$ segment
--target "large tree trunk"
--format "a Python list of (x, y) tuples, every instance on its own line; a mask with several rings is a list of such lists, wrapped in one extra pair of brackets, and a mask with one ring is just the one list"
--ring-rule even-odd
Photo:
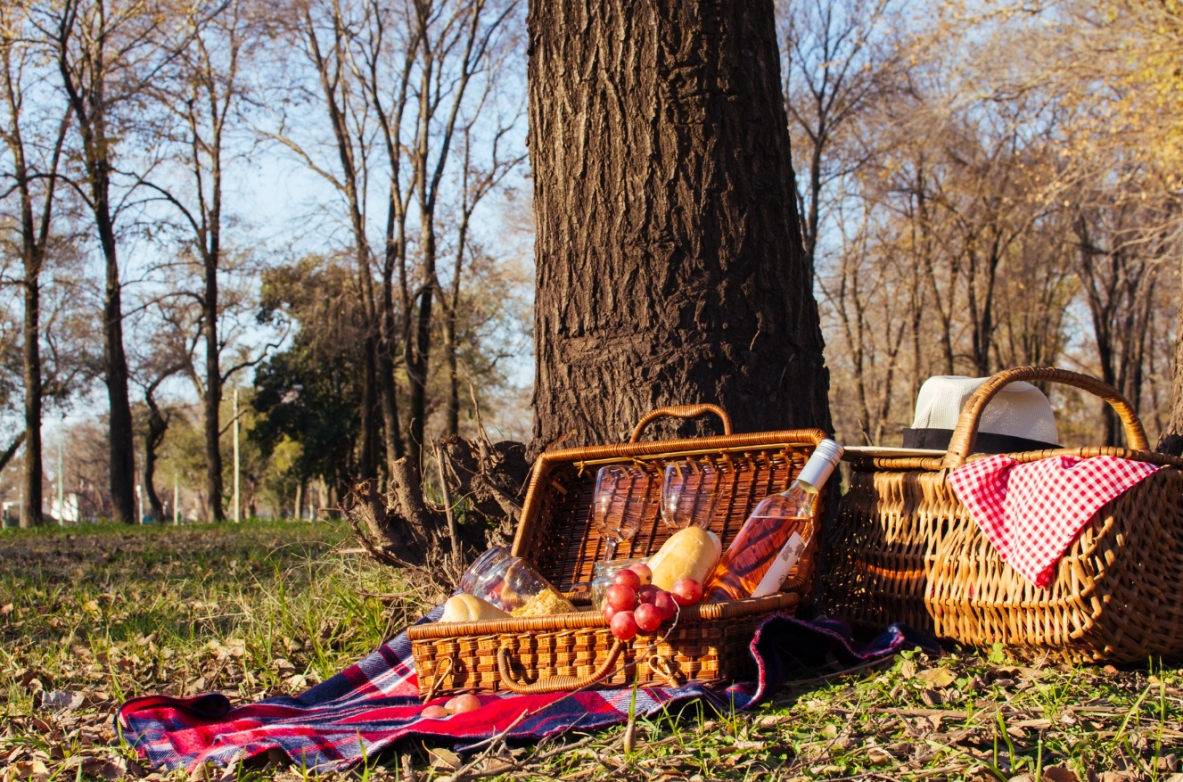
[(93, 79), (90, 83), (75, 80), (66, 45), (74, 29), (63, 26), (62, 38), (58, 42), (58, 64), (83, 143), (83, 155), (91, 198), (91, 207), (105, 265), (106, 282), (103, 302), (104, 378), (109, 400), (109, 486), (116, 518), (127, 523), (135, 522), (134, 484), (135, 480), (133, 427), (128, 388), (128, 368), (123, 341), (121, 293), (116, 237), (110, 193), (114, 141), (106, 135), (107, 123), (103, 80), (106, 74), (100, 52), (87, 66)]
[(205, 366), (206, 371), (204, 405), (204, 424), (206, 469), (206, 517), (208, 522), (220, 522), (225, 520), (223, 505), (223, 468), (220, 450), (220, 406), (222, 399), (222, 383), (218, 334), (219, 291), (217, 278), (218, 264), (216, 256), (212, 261), (207, 255), (204, 271), (204, 323), (206, 355)]
[[(771, 0), (741, 3), (670, 0), (614, 1), (531, 0), (529, 16), (529, 138), (535, 188), (537, 287), (534, 453), (552, 444), (572, 445), (620, 441), (641, 416), (660, 404), (715, 402), (729, 410), (738, 431), (830, 425), (822, 336), (801, 239)], [(683, 433), (701, 431), (704, 423), (679, 426)]]
[(1180, 309), (1177, 325), (1170, 414), (1157, 447), (1159, 452), (1172, 454), (1178, 456), (1183, 454), (1183, 309)]
[(392, 473), (394, 463), (404, 455), (397, 409), (397, 387), (394, 376), (394, 363), (391, 357), (396, 342), (393, 305), (392, 280), (392, 270), (389, 262), (384, 270), (382, 288), (382, 307), (380, 319), (380, 336), (377, 359), (378, 390), (383, 424), (383, 437), (386, 460), (386, 472), (388, 476)]
[(148, 429), (145, 439), (145, 448), (143, 474), (143, 482), (144, 490), (150, 505), (152, 517), (159, 523), (163, 523), (165, 516), (162, 503), (154, 488), (154, 479), (157, 451), (163, 440), (169, 424), (168, 418), (163, 415), (153, 398), (149, 396), (146, 401), (149, 408)]
[[(363, 378), (360, 423), (361, 432), (360, 436), (359, 459), (360, 477), (367, 479), (376, 477), (377, 473), (379, 439), (378, 424), (379, 407), (377, 397), (378, 393), (376, 371), (376, 362), (377, 340), (371, 335), (367, 335), (364, 342)], [(374, 331), (374, 323), (370, 320), (369, 331)]]
[[(406, 451), (411, 464), (422, 471), (427, 405), (427, 386), (430, 364), (430, 347), (434, 289), (431, 284), (425, 282), (418, 296), (418, 305), (413, 331), (408, 332), (405, 353), (405, 363), (410, 384), (408, 438)], [(433, 223), (434, 215), (426, 213), (421, 216), (421, 248), (423, 275), (426, 280), (433, 281), (436, 273), (436, 249)]]
[(24, 342), (25, 428), (26, 433), (25, 452), (24, 489), (23, 493), (24, 507), (21, 517), (23, 527), (39, 526), (42, 521), (42, 490), (43, 474), (41, 429), (42, 411), (42, 382), (40, 349), (40, 287), (39, 282), (40, 264), (38, 259), (26, 258), (24, 289)]
[(122, 326), (121, 287), (113, 226), (110, 216), (107, 179), (104, 172), (101, 185), (95, 185), (95, 215), (106, 264), (106, 287), (103, 307), (105, 376), (109, 402), (109, 432), (110, 490), (116, 518), (127, 523), (134, 523), (136, 519), (134, 493), (135, 467), (133, 427), (128, 388), (128, 368), (124, 349)]

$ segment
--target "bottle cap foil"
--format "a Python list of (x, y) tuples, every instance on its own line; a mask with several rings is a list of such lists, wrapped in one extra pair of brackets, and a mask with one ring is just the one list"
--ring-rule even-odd
[(844, 452), (843, 447), (832, 439), (825, 439), (817, 445), (813, 454), (802, 469), (797, 479), (797, 483), (804, 489), (817, 493), (832, 473), (839, 463)]

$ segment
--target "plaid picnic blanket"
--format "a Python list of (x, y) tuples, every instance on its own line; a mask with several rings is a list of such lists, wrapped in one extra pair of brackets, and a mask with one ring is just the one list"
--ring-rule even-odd
[[(219, 692), (184, 699), (158, 695), (129, 699), (114, 716), (125, 740), (153, 766), (192, 771), (207, 763), (221, 766), (279, 752), (293, 763), (316, 772), (343, 770), (370, 758), (402, 738), (445, 739), (458, 751), (510, 729), (505, 738), (535, 741), (570, 729), (589, 730), (627, 722), (632, 689), (624, 688), (541, 695), (481, 694), (482, 708), (438, 720), (419, 716), (427, 704), (420, 704), (410, 642), (404, 631), (385, 643), (375, 653), (297, 697), (277, 697), (236, 708)], [(757, 680), (717, 689), (694, 683), (679, 687), (648, 687), (637, 690), (636, 712), (647, 715), (699, 698), (722, 711), (747, 708), (772, 695), (794, 671), (813, 670), (827, 663), (830, 655), (844, 665), (854, 665), (918, 646), (932, 652), (940, 651), (933, 642), (902, 625), (894, 625), (869, 644), (854, 644), (844, 622), (825, 618), (811, 622), (776, 614), (763, 622), (750, 647), (760, 670)], [(442, 612), (440, 606), (421, 621), (435, 621)]]

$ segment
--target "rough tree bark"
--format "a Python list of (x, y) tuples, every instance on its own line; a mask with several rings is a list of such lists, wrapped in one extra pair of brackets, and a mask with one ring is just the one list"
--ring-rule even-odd
[[(70, 1), (62, 11), (54, 47), (62, 82), (83, 143), (83, 160), (89, 199), (105, 267), (105, 286), (102, 311), (104, 381), (107, 387), (109, 404), (109, 486), (116, 519), (132, 524), (136, 519), (134, 494), (135, 472), (135, 452), (128, 386), (129, 374), (123, 340), (122, 283), (120, 276), (113, 204), (111, 198), (111, 178), (115, 170), (112, 160), (115, 142), (110, 133), (107, 99), (110, 62), (106, 59), (110, 53), (103, 46), (104, 38), (110, 31), (104, 28), (98, 38), (94, 38), (95, 30), (86, 28), (87, 23), (101, 25), (102, 21), (86, 18), (80, 20), (78, 3)], [(71, 38), (79, 38), (78, 53), (73, 52)]]
[[(23, 376), (25, 395), (25, 429), (0, 462), (0, 470), (23, 440), (25, 444), (23, 486), (22, 526), (39, 526), (42, 522), (42, 491), (43, 473), (41, 428), (43, 409), (44, 382), (41, 352), (41, 277), (48, 254), (52, 220), (57, 192), (57, 178), (66, 134), (70, 125), (70, 110), (65, 110), (46, 170), (40, 170), (26, 155), (25, 120), (22, 113), (27, 98), (20, 77), (27, 54), (15, 52), (12, 45), (0, 46), (0, 87), (7, 112), (7, 124), (0, 128), (0, 140), (8, 150), (12, 165), (10, 176), (17, 197), (19, 220), (19, 248), (23, 273), (20, 284), (23, 289)], [(35, 184), (40, 179), (43, 191), (38, 195)], [(0, 24), (9, 21), (0, 13)], [(30, 134), (36, 139), (40, 133)]]
[(1179, 456), (1183, 454), (1183, 309), (1181, 309), (1178, 318), (1175, 349), (1170, 414), (1157, 447), (1158, 452)]
[(42, 383), (40, 349), (40, 259), (29, 258), (26, 254), (24, 289), (24, 343), (23, 347), (25, 392), (26, 396), (25, 413), (26, 439), (22, 522), (21, 527), (39, 526), (42, 522), (43, 487), (41, 422), (42, 418)]
[(2, 451), (0, 451), (0, 469), (3, 469), (11, 460), (17, 451), (24, 442), (27, 435), (27, 431), (21, 431), (11, 443)]
[[(536, 246), (536, 373), (533, 453), (551, 446), (621, 441), (642, 415), (658, 405), (715, 401), (729, 411), (738, 431), (830, 425), (822, 336), (801, 239), (771, 0), (743, 3), (666, 0), (531, 1), (529, 13), (529, 141), (535, 184)], [(712, 424), (689, 421), (674, 431), (692, 433)]]
[(161, 444), (168, 429), (170, 416), (161, 411), (152, 394), (148, 393), (145, 398), (149, 408), (148, 427), (145, 438), (145, 456), (143, 470), (143, 485), (151, 510), (152, 518), (161, 523), (165, 517), (162, 503), (154, 487), (154, 475), (158, 449)]

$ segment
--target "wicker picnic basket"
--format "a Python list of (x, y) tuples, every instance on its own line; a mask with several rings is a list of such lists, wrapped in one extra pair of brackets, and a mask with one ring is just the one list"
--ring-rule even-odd
[[(896, 620), (967, 645), (986, 646), (1001, 642), (1025, 657), (1046, 656), (1066, 662), (1131, 662), (1183, 652), (1183, 470), (1183, 460), (1151, 452), (1143, 428), (1128, 401), (1111, 386), (1087, 376), (1052, 368), (1022, 367), (1001, 372), (984, 383), (966, 403), (944, 457), (855, 458), (850, 489), (843, 498), (828, 544), (829, 567), (823, 581), (830, 610), (865, 630), (877, 630)], [(972, 456), (981, 413), (998, 390), (1012, 381), (1050, 381), (1083, 389), (1107, 401), (1123, 424), (1129, 448), (1090, 447), (1009, 454), (1023, 463), (1065, 454), (1086, 457), (1108, 455), (1165, 466), (1098, 511), (1060, 560), (1056, 577), (1046, 588), (1036, 588), (1003, 561), (946, 482), (949, 472), (982, 455)]]
[[(660, 496), (661, 470), (669, 461), (689, 458), (714, 464), (721, 471), (720, 498), (711, 525), (726, 548), (756, 504), (770, 493), (785, 491), (825, 434), (813, 429), (733, 435), (725, 411), (713, 405), (662, 407), (645, 416), (633, 431), (630, 443), (561, 450), (542, 454), (535, 463), (512, 553), (530, 560), (545, 577), (585, 609), (574, 613), (518, 619), (418, 625), (409, 629), (421, 696), (425, 702), (446, 693), (502, 691), (538, 693), (574, 690), (595, 684), (616, 685), (633, 682), (677, 685), (691, 681), (733, 681), (755, 673), (749, 646), (759, 622), (772, 613), (792, 613), (812, 587), (817, 534), (778, 595), (683, 608), (672, 629), (666, 624), (652, 635), (640, 634), (628, 642), (619, 642), (610, 633), (602, 612), (590, 608), (591, 571), (605, 544), (591, 522), (591, 502), (596, 473), (602, 465), (618, 463), (652, 466), (653, 481), (647, 490)], [(724, 422), (725, 436), (638, 442), (643, 427), (661, 416), (692, 417), (711, 412)], [(618, 559), (655, 554), (672, 532), (660, 521), (657, 501), (634, 539), (619, 546)]]

